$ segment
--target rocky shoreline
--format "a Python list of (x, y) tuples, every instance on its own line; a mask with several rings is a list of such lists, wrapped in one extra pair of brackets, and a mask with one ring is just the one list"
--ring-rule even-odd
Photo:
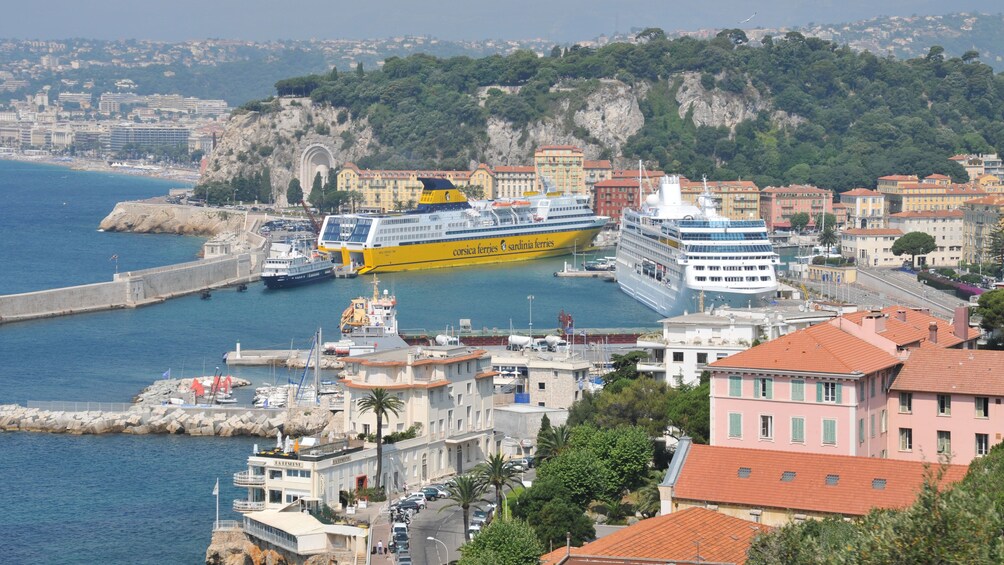
[(247, 212), (206, 207), (187, 206), (167, 203), (130, 201), (117, 203), (115, 207), (99, 224), (99, 229), (111, 232), (154, 233), (163, 233), (183, 235), (213, 236), (225, 233), (236, 233), (242, 231), (246, 222)]
[(134, 405), (128, 411), (116, 412), (86, 411), (77, 412), (39, 409), (15, 405), (0, 405), (0, 431), (16, 431), (50, 433), (93, 434), (119, 433), (140, 435), (155, 434), (232, 437), (237, 436), (275, 437), (277, 429), (288, 435), (301, 436), (342, 432), (342, 419), (336, 417), (329, 411), (318, 408), (271, 410), (239, 408), (161, 406)]

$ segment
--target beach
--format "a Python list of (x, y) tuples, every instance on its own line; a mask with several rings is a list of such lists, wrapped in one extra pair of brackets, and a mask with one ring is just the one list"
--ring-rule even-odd
[(50, 155), (44, 154), (0, 153), (0, 159), (59, 166), (76, 170), (130, 175), (171, 180), (175, 180), (189, 184), (196, 184), (201, 176), (198, 169), (175, 166), (151, 165), (130, 162), (114, 163), (101, 159)]

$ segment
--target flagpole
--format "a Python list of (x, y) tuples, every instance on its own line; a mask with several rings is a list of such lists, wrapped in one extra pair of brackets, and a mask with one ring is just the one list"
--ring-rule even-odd
[(219, 529), (219, 479), (217, 478), (215, 487), (213, 492), (216, 498), (216, 516), (215, 529)]

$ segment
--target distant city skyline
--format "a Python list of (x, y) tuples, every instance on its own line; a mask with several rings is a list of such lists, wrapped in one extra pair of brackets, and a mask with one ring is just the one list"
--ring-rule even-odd
[(0, 22), (0, 38), (57, 40), (70, 38), (178, 41), (213, 38), (261, 41), (283, 39), (374, 39), (405, 35), (427, 35), (446, 40), (511, 39), (541, 38), (563, 44), (636, 28), (659, 27), (667, 31), (735, 27), (791, 27), (817, 23), (835, 24), (883, 16), (938, 15), (963, 11), (997, 14), (1003, 10), (999, 0), (957, 0), (950, 4), (929, 0), (819, 0), (812, 2), (793, 0), (724, 0), (702, 3), (679, 0), (625, 0), (621, 1), (571, 0), (488, 2), (481, 0), (442, 0), (425, 4), (409, 0), (379, 0), (351, 3), (328, 0), (299, 0), (292, 2), (253, 0), (95, 0), (83, 4), (76, 0), (50, 0), (42, 4), (21, 4), (6, 11)]

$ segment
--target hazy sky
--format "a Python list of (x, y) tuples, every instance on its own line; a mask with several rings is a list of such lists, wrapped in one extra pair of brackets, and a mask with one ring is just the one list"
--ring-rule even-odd
[(21, 2), (4, 10), (0, 20), (0, 38), (58, 39), (71, 38), (179, 40), (211, 38), (226, 38), (260, 40), (279, 39), (381, 38), (399, 35), (431, 35), (442, 39), (543, 38), (558, 42), (570, 42), (637, 27), (660, 27), (667, 30), (734, 27), (756, 12), (756, 16), (743, 27), (771, 27), (844, 22), (884, 15), (936, 15), (960, 11), (977, 11), (996, 14), (1004, 10), (1001, 0), (955, 0), (951, 2), (928, 0), (558, 0), (358, 0), (128, 0), (46, 0), (42, 2)]

